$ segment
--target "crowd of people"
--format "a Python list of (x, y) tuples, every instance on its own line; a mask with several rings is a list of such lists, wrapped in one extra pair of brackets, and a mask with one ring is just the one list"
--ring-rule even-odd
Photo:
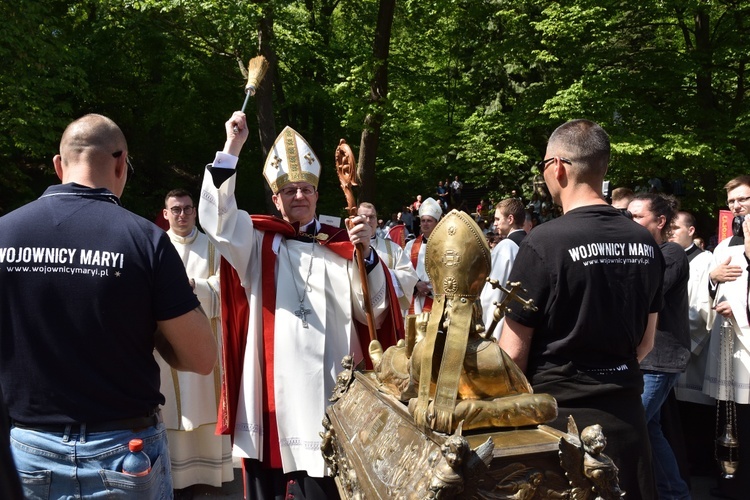
[[(433, 289), (424, 259), (433, 230), (451, 207), (470, 212), (459, 176), (439, 182), (432, 196), (420, 196), (384, 221), (373, 203), (361, 202), (343, 229), (322, 223), (316, 215), (321, 163), (304, 138), (289, 126), (280, 133), (261, 170), (281, 217), (248, 214), (237, 206), (234, 189), (240, 171), (240, 154), (249, 134), (245, 113), (235, 112), (225, 123), (226, 143), (206, 168), (199, 200), (178, 188), (165, 194), (161, 229), (121, 207), (120, 198), (131, 173), (126, 139), (114, 121), (100, 115), (86, 115), (66, 127), (53, 163), (62, 184), (49, 187), (40, 198), (0, 219), (0, 436), (0, 493), (6, 498), (118, 495), (128, 499), (186, 497), (195, 483), (216, 486), (233, 479), (232, 457), (241, 459), (245, 498), (338, 498), (338, 493), (320, 452), (322, 418), (345, 356), (370, 366), (366, 355), (372, 324), (384, 349), (403, 338), (404, 316), (432, 311)], [(485, 325), (498, 325), (490, 334), (525, 373), (535, 392), (552, 394), (560, 413), (549, 425), (565, 431), (571, 414), (580, 428), (600, 424), (609, 442), (606, 451), (619, 471), (619, 483), (630, 499), (690, 498), (690, 475), (717, 473), (713, 456), (718, 422), (726, 422), (742, 444), (734, 457), (743, 465), (750, 452), (744, 441), (750, 434), (748, 269), (750, 246), (750, 175), (727, 181), (727, 205), (736, 219), (733, 236), (720, 242), (711, 254), (697, 237), (693, 215), (680, 209), (674, 196), (617, 188), (608, 200), (602, 191), (610, 157), (609, 136), (597, 123), (575, 119), (558, 127), (551, 135), (528, 202), (514, 190), (497, 203), (482, 198), (473, 213), (491, 248), (491, 278), (498, 282), (521, 281), (537, 310), (513, 302), (499, 324), (496, 309), (504, 292), (487, 284), (478, 301)], [(133, 438), (140, 439), (151, 464), (147, 481), (122, 469)], [(718, 478), (716, 495), (743, 499), (750, 477), (741, 467), (733, 477)]]

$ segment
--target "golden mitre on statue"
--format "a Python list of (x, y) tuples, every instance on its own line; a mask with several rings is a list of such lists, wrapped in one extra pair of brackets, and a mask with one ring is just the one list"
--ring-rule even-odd
[(263, 174), (273, 193), (278, 193), (286, 184), (296, 182), (306, 182), (312, 185), (317, 189), (321, 170), (321, 163), (305, 139), (291, 127), (286, 126), (276, 139), (267, 157), (264, 165)]

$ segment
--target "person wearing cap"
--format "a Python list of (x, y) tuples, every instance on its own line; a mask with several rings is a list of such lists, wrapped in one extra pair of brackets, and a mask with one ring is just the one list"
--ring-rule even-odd
[(373, 229), (373, 235), (370, 241), (370, 246), (377, 251), (379, 257), (389, 269), (402, 312), (408, 311), (412, 299), (414, 287), (418, 279), (416, 272), (410, 262), (406, 252), (398, 243), (389, 238), (377, 236), (375, 232), (377, 225), (377, 212), (375, 206), (368, 202), (361, 202), (358, 207), (358, 215), (366, 218), (368, 223)]
[[(204, 484), (216, 487), (233, 480), (233, 466), (231, 454), (231, 442), (229, 436), (215, 435), (219, 394), (217, 387), (221, 368), (219, 363), (210, 374), (203, 375), (187, 372), (178, 372), (157, 355), (156, 358), (161, 370), (161, 391), (166, 400), (162, 412), (167, 431), (172, 464), (171, 471), (176, 497), (190, 496), (193, 485)], [(219, 282), (220, 256), (215, 247), (196, 226), (197, 208), (190, 193), (183, 189), (174, 189), (166, 193), (162, 217), (170, 224), (166, 233), (178, 253), (186, 270), (190, 285), (209, 319), (214, 337), (218, 339), (221, 333)]]
[(322, 421), (344, 357), (351, 354), (355, 364), (362, 362), (369, 345), (361, 281), (354, 247), (362, 245), (372, 312), (380, 343), (395, 345), (400, 311), (388, 270), (370, 245), (373, 230), (364, 217), (355, 215), (348, 230), (323, 224), (315, 217), (321, 163), (304, 138), (288, 126), (279, 134), (268, 155), (262, 172), (273, 193), (272, 200), (283, 217), (252, 216), (238, 209), (234, 193), (238, 155), (249, 134), (245, 114), (238, 110), (225, 124), (227, 138), (223, 151), (217, 152), (213, 163), (206, 168), (199, 207), (202, 226), (223, 257), (221, 272), (224, 371), (218, 431), (233, 434), (233, 456), (242, 458), (246, 498), (276, 498), (290, 495), (296, 498), (338, 498), (337, 489), (320, 452)]
[(432, 288), (429, 277), (426, 272), (425, 261), (426, 250), (428, 238), (443, 215), (443, 211), (439, 203), (431, 197), (422, 202), (419, 212), (421, 235), (406, 243), (405, 252), (409, 257), (419, 279), (415, 287), (411, 306), (409, 310), (409, 314), (418, 314), (431, 311), (432, 303)]
[[(184, 266), (165, 232), (151, 222), (123, 208), (120, 199), (131, 173), (126, 138), (114, 121), (102, 115), (88, 114), (70, 123), (63, 133), (58, 154), (53, 158), (55, 172), (63, 184), (51, 186), (38, 199), (0, 218), (0, 381), (5, 405), (12, 422), (10, 436), (13, 458), (28, 498), (122, 498), (145, 499), (171, 497), (172, 489), (167, 433), (158, 408), (164, 401), (154, 349), (175, 368), (205, 374), (212, 372), (217, 360), (217, 347), (208, 321), (189, 284)], [(121, 472), (131, 439), (140, 439), (151, 463), (147, 476), (133, 477)]]
[[(494, 216), (494, 227), (501, 239), (492, 249), (491, 256), (491, 270), (489, 278), (497, 281), (501, 285), (505, 287), (520, 245), (526, 234), (523, 228), (526, 214), (523, 203), (517, 198), (507, 198), (497, 203)], [(488, 282), (483, 288), (480, 297), (483, 313), (483, 319), (485, 327), (489, 327), (492, 322), (496, 307), (493, 303), (502, 301), (505, 295), (500, 289), (492, 287)], [(499, 333), (500, 329), (498, 327), (493, 333), (496, 337)]]

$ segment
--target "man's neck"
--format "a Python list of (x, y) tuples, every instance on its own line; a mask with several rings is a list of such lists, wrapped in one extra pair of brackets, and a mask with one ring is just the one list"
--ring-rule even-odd
[(609, 205), (606, 201), (595, 192), (587, 189), (586, 191), (573, 193), (569, 196), (561, 197), (561, 205), (564, 213), (566, 213), (577, 208), (588, 206), (601, 205)]
[(196, 228), (194, 226), (188, 230), (185, 230), (180, 228), (176, 229), (174, 228), (170, 228), (173, 234), (174, 234), (181, 237), (187, 237), (191, 235)]
[(299, 230), (301, 231), (306, 230), (310, 227), (309, 226), (315, 222), (315, 218), (314, 217), (305, 223), (300, 222), (299, 225)]

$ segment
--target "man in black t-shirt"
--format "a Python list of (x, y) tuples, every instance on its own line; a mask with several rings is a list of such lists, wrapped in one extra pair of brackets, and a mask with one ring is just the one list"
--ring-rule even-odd
[[(40, 198), (0, 218), (0, 384), (11, 423), (11, 445), (15, 463), (27, 497), (110, 496), (121, 498), (155, 498), (172, 491), (166, 433), (157, 406), (165, 401), (159, 390), (159, 368), (153, 356), (154, 347), (174, 368), (208, 374), (217, 361), (217, 347), (210, 326), (191, 288), (181, 260), (166, 234), (152, 223), (124, 209), (119, 202), (131, 169), (127, 156), (127, 143), (121, 130), (111, 119), (91, 113), (69, 124), (62, 136), (59, 154), (53, 158), (55, 172), (64, 184), (49, 187)], [(121, 471), (132, 438), (141, 438), (152, 465), (148, 477), (129, 477)]]
[(559, 417), (551, 425), (565, 431), (568, 416), (572, 414), (580, 430), (592, 424), (601, 424), (609, 444), (605, 451), (619, 468), (620, 484), (630, 499), (656, 498), (645, 418), (640, 396), (644, 383), (637, 363), (653, 346), (657, 314), (661, 306), (663, 258), (653, 236), (606, 203), (601, 190), (610, 155), (609, 137), (600, 126), (588, 120), (573, 120), (557, 128), (550, 137), (544, 159), (538, 165), (555, 203), (563, 207), (564, 215), (537, 227), (523, 240), (509, 278), (513, 282), (520, 281), (538, 308), (537, 312), (525, 310), (518, 303), (510, 306), (499, 344), (527, 374), (535, 392), (552, 394), (558, 401)]

